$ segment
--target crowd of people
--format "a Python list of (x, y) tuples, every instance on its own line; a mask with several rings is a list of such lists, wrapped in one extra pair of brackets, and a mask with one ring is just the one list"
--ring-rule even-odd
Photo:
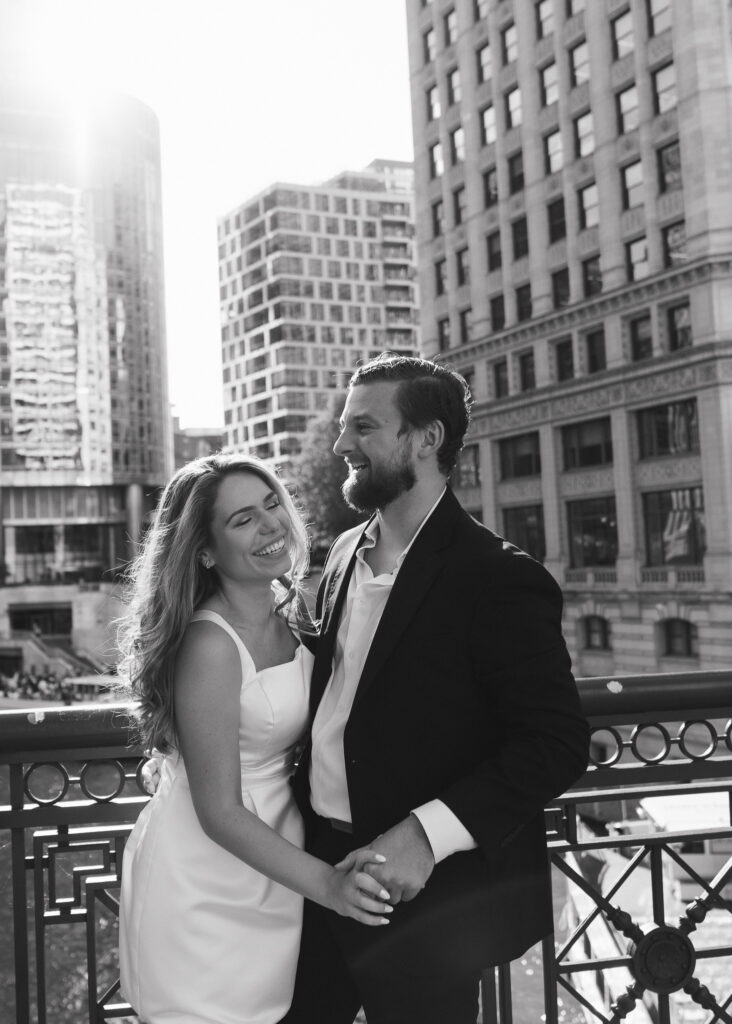
[(78, 699), (68, 672), (60, 674), (45, 666), (41, 670), (37, 670), (35, 665), (31, 665), (28, 670), (17, 670), (11, 674), (0, 673), (0, 696), (12, 699), (58, 701), (68, 705)]

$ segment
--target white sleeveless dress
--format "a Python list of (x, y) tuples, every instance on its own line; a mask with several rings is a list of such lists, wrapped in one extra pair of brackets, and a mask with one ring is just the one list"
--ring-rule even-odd
[[(164, 757), (158, 791), (142, 811), (125, 847), (120, 905), (120, 972), (122, 993), (146, 1024), (276, 1024), (290, 1007), (301, 932), (302, 898), (236, 858), (205, 835), (196, 816), (182, 759), (176, 755)], [(209, 620), (230, 634), (240, 653), (242, 672), (239, 732), (243, 805), (295, 845), (303, 846), (303, 825), (289, 786), (295, 745), (306, 729), (312, 656), (302, 644), (291, 662), (258, 671), (237, 632), (218, 614), (207, 610), (195, 613), (192, 621)]]

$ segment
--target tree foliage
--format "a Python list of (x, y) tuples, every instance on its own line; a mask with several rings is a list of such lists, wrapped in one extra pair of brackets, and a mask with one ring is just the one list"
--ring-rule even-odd
[(327, 410), (310, 421), (303, 439), (301, 453), (292, 462), (292, 482), (295, 487), (297, 503), (304, 509), (312, 543), (312, 558), (316, 563), (322, 560), (335, 537), (340, 533), (363, 521), (366, 517), (350, 508), (343, 498), (341, 488), (348, 472), (344, 460), (333, 453), (333, 446), (339, 434), (339, 421), (345, 401), (345, 396), (335, 397)]

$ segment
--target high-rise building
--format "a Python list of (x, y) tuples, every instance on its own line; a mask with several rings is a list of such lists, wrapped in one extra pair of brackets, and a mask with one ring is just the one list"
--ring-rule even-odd
[(578, 674), (728, 668), (732, 651), (732, 238), (732, 35), (728, 0), (449, 0), (408, 0), (423, 348), (428, 356), (448, 360), (469, 377), (475, 398), (474, 423), (456, 480), (466, 504), (498, 531), (544, 562), (565, 590), (567, 634)]
[[(164, 311), (159, 135), (157, 119), (149, 108), (131, 98), (108, 98), (80, 108), (9, 82), (0, 91), (0, 588), (0, 642), (7, 664), (17, 662), (30, 632), (100, 658), (116, 571), (129, 560), (157, 491), (172, 470), (172, 436), (167, 395)], [(42, 661), (43, 649), (28, 654)]]
[(413, 173), (411, 163), (378, 160), (360, 172), (345, 172), (318, 186), (275, 184), (222, 217), (218, 226), (226, 442), (283, 467), (299, 451), (307, 420), (328, 406), (335, 389), (342, 389), (357, 364), (385, 350), (416, 353), (418, 345), (414, 244)]

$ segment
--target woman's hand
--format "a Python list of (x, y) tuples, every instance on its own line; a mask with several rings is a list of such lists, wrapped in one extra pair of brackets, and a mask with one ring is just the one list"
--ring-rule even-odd
[(351, 853), (333, 868), (328, 903), (329, 908), (343, 916), (352, 918), (365, 925), (378, 926), (390, 923), (389, 919), (383, 915), (391, 913), (393, 909), (386, 901), (390, 899), (389, 894), (377, 880), (363, 870), (367, 863), (384, 863), (385, 859), (382, 855), (368, 849), (359, 849)]

